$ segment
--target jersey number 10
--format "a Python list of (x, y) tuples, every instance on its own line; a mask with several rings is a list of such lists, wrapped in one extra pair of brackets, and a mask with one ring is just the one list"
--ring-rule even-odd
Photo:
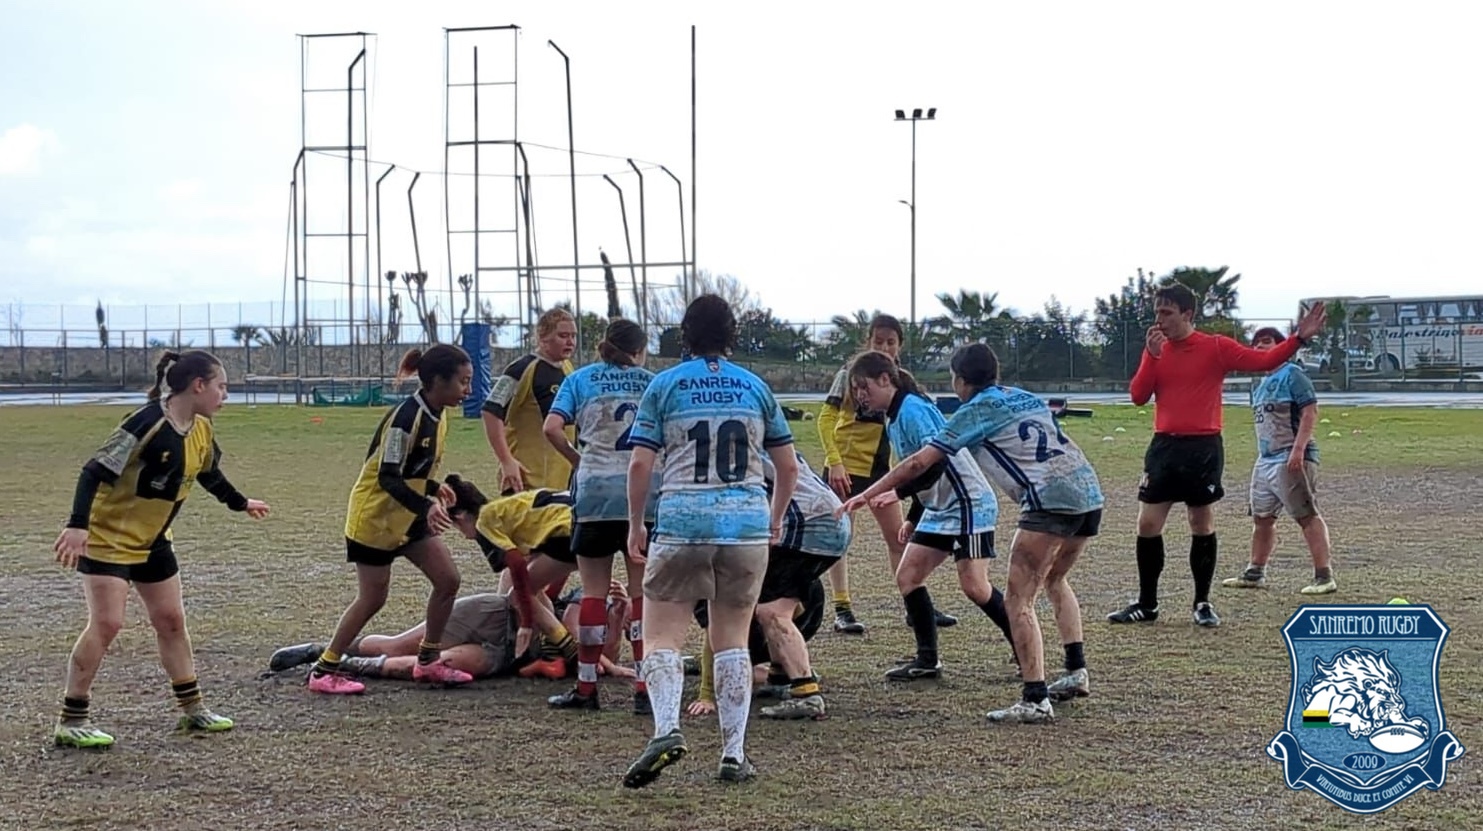
[[(722, 483), (733, 483), (742, 481), (745, 477), (749, 461), (749, 441), (745, 423), (731, 418), (720, 424), (715, 434), (715, 465), (718, 477)], [(712, 450), (711, 424), (709, 420), (700, 420), (686, 434), (687, 439), (696, 443), (695, 458), (694, 483), (705, 483), (709, 481)]]

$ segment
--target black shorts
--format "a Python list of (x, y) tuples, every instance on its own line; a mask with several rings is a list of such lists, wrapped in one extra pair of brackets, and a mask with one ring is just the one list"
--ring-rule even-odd
[[(576, 558), (600, 558), (626, 554), (626, 550), (629, 532), (629, 523), (625, 520), (603, 520), (574, 523), (574, 534), (571, 539), (571, 549)], [(652, 523), (645, 523), (646, 530), (652, 532)]]
[[(821, 579), (815, 578), (800, 601), (804, 608), (793, 620), (805, 642), (810, 641), (820, 629), (825, 616), (828, 597)], [(754, 665), (770, 662), (771, 658), (762, 628), (754, 616), (749, 629), (748, 648)], [(703, 600), (697, 602), (693, 615), (695, 620), (703, 629), (708, 628), (708, 602)]]
[(346, 537), (347, 554), (347, 562), (376, 567), (388, 567), (399, 557), (404, 556), (408, 548), (432, 536), (424, 518), (417, 518), (407, 532), (408, 541), (395, 550), (384, 550), (365, 545)]
[(1218, 502), (1224, 495), (1222, 480), (1224, 459), (1222, 435), (1188, 436), (1155, 434), (1145, 454), (1144, 471), (1139, 485), (1138, 498), (1140, 502), (1155, 504), (1182, 502), (1189, 507), (1200, 507)]
[(178, 574), (178, 563), (172, 547), (168, 542), (153, 546), (145, 562), (131, 565), (115, 564), (92, 559), (84, 555), (79, 558), (76, 569), (81, 574), (98, 575), (116, 577), (131, 583), (150, 584), (162, 582)]
[(568, 565), (576, 565), (576, 554), (574, 550), (574, 537), (554, 536), (536, 546), (531, 553), (536, 554), (541, 554)]
[(1099, 533), (1103, 510), (1097, 509), (1089, 512), (1074, 514), (1068, 514), (1043, 511), (1026, 511), (1021, 513), (1018, 522), (1018, 527), (1023, 530), (1049, 534), (1062, 537), (1094, 537)]
[(991, 559), (997, 557), (994, 547), (994, 531), (989, 531), (968, 535), (949, 535), (916, 531), (911, 537), (909, 542), (939, 551), (951, 553), (954, 562), (976, 559)]
[(881, 476), (864, 477), (860, 476), (850, 475), (850, 496), (853, 497), (863, 494), (867, 489), (881, 478)]
[[(806, 644), (811, 640), (821, 627), (825, 614), (827, 596), (822, 581), (816, 577), (804, 593), (804, 597), (800, 599), (804, 609), (794, 618), (794, 622)], [(771, 655), (761, 626), (754, 617), (750, 627), (748, 648), (754, 665), (771, 662)]]
[(797, 551), (777, 546), (770, 549), (768, 562), (758, 600), (759, 605), (786, 598), (801, 601), (806, 600), (812, 584), (839, 561), (839, 557), (829, 557)]

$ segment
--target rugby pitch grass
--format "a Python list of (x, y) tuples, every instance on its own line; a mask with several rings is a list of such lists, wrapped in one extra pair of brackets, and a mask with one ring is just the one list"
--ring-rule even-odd
[[(311, 698), (297, 674), (261, 678), (273, 647), (327, 636), (355, 587), (341, 543), (345, 496), (380, 411), (232, 405), (218, 418), (226, 471), (242, 491), (272, 504), (273, 518), (256, 524), (195, 492), (175, 525), (190, 626), (207, 701), (240, 725), (229, 734), (187, 739), (170, 733), (175, 718), (142, 608), (134, 601), (93, 693), (96, 720), (120, 742), (105, 754), (55, 749), (49, 742), (69, 647), (86, 618), (78, 580), (55, 567), (49, 548), (67, 513), (78, 466), (126, 411), (115, 407), (0, 407), (7, 474), (0, 482), (0, 631), (0, 771), (0, 828), (448, 828), (829, 829), (1084, 828), (1089, 829), (1458, 828), (1483, 824), (1483, 795), (1476, 761), (1482, 751), (1483, 694), (1469, 683), (1483, 663), (1479, 506), (1483, 504), (1483, 411), (1325, 407), (1320, 431), (1322, 507), (1332, 524), (1339, 591), (1324, 602), (1383, 602), (1396, 595), (1433, 605), (1454, 630), (1442, 661), (1441, 689), (1449, 727), (1467, 748), (1440, 792), (1421, 791), (1377, 817), (1350, 816), (1314, 794), (1290, 792), (1263, 749), (1282, 724), (1290, 673), (1278, 629), (1298, 605), (1309, 567), (1295, 527), (1284, 523), (1266, 591), (1214, 590), (1222, 627), (1200, 631), (1188, 617), (1187, 529), (1177, 512), (1170, 523), (1163, 616), (1157, 624), (1112, 628), (1103, 616), (1132, 597), (1136, 583), (1132, 546), (1136, 482), (1153, 415), (1130, 406), (1097, 407), (1095, 417), (1064, 422), (1096, 464), (1110, 498), (1104, 530), (1072, 577), (1083, 604), (1093, 697), (1060, 707), (1053, 726), (991, 726), (982, 715), (1018, 695), (1005, 643), (942, 570), (932, 583), (935, 598), (962, 623), (941, 636), (946, 675), (939, 683), (889, 686), (881, 673), (911, 645), (875, 526), (863, 512), (850, 558), (856, 610), (872, 629), (856, 639), (821, 631), (811, 645), (832, 715), (820, 723), (751, 722), (748, 745), (762, 775), (748, 786), (724, 787), (712, 781), (720, 743), (714, 719), (686, 721), (692, 754), (645, 791), (624, 791), (620, 773), (649, 736), (650, 722), (626, 712), (626, 685), (608, 682), (601, 714), (548, 712), (543, 700), (563, 683), (497, 679), (446, 692), (375, 681), (364, 698)], [(1227, 499), (1219, 505), (1220, 579), (1236, 574), (1246, 561), (1248, 534), (1243, 495), (1253, 453), (1250, 419), (1241, 409), (1227, 409)], [(497, 474), (477, 421), (456, 420), (446, 467), (486, 484)], [(373, 631), (398, 631), (420, 619), (426, 584), (403, 562)], [(454, 540), (465, 593), (487, 589), (494, 580), (471, 545)], [(822, 461), (814, 421), (793, 424), (810, 461)], [(1015, 509), (1001, 504), (1000, 548), (1005, 551)], [(1060, 662), (1054, 629), (1042, 604), (1052, 667)]]

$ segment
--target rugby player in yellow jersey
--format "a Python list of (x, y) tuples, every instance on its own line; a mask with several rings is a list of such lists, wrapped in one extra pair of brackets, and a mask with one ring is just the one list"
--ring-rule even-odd
[(347, 560), (356, 565), (358, 596), (340, 617), (334, 636), (309, 675), (308, 689), (321, 694), (354, 694), (364, 692), (365, 685), (338, 671), (342, 654), (385, 603), (390, 584), (392, 562), (404, 556), (426, 575), (433, 588), (428, 599), (425, 631), (412, 678), (444, 685), (468, 683), (473, 677), (441, 660), (441, 639), (459, 589), (460, 575), (440, 534), (453, 524), (446, 506), (454, 501), (454, 493), (436, 478), (441, 464), (447, 427), (445, 409), (458, 406), (469, 391), (473, 368), (467, 353), (455, 346), (437, 343), (425, 352), (412, 348), (400, 362), (398, 378), (417, 374), (420, 389), (389, 411), (375, 430), (366, 458), (350, 494), (345, 529)]
[[(455, 475), (449, 475), (447, 482), (455, 497), (449, 512), (455, 526), (464, 536), (477, 542), (495, 573), (503, 571), (509, 555), (519, 553), (530, 558), (529, 575), (530, 590), (549, 612), (551, 597), (544, 592), (551, 585), (563, 585), (576, 567), (575, 556), (571, 550), (573, 498), (569, 492), (543, 489), (523, 491), (489, 500), (474, 484)], [(554, 620), (555, 626), (548, 634), (540, 659), (519, 669), (521, 677), (544, 676), (555, 681), (565, 677), (574, 669), (578, 656), (578, 644), (565, 626)], [(535, 619), (525, 615), (524, 626), (528, 629)]]
[[(891, 448), (885, 427), (885, 413), (870, 412), (854, 399), (846, 367), (837, 372), (817, 420), (821, 443), (825, 452), (826, 480), (842, 500), (859, 494), (886, 474), (890, 466)], [(835, 631), (845, 634), (864, 634), (867, 628), (854, 615), (849, 595), (847, 570), (849, 557), (842, 557), (828, 573), (835, 606)], [(898, 318), (887, 314), (877, 314), (870, 321), (865, 348), (898, 359), (904, 340), (904, 330)], [(900, 505), (870, 508), (886, 544), (892, 575), (897, 572), (905, 547), (899, 538), (903, 522)], [(956, 617), (936, 610), (937, 628), (951, 627), (957, 623)]]
[(495, 380), (481, 410), (487, 439), (501, 466), (500, 491), (506, 493), (532, 488), (567, 489), (572, 471), (571, 463), (547, 441), (542, 427), (563, 381), (573, 370), (570, 358), (574, 352), (577, 332), (575, 318), (566, 309), (554, 308), (542, 314), (537, 323), (537, 349), (511, 363)]
[(205, 351), (166, 352), (156, 367), (156, 381), (145, 406), (129, 414), (106, 442), (81, 469), (70, 518), (53, 546), (58, 563), (81, 573), (89, 620), (71, 652), (61, 715), (53, 733), (55, 744), (83, 748), (106, 748), (115, 738), (91, 725), (89, 692), (107, 649), (121, 629), (130, 585), (137, 590), (156, 632), (161, 664), (169, 676), (175, 699), (184, 712), (178, 723), (179, 729), (218, 732), (232, 729), (234, 722), (205, 708), (197, 680), (191, 643), (186, 629), (180, 581), (170, 526), (195, 481), (233, 510), (261, 519), (270, 511), (264, 502), (242, 496), (223, 475), (211, 417), (221, 409), (227, 398), (227, 376), (218, 359)]

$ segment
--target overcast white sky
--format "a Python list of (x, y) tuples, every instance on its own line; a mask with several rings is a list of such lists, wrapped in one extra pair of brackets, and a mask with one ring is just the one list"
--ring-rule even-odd
[[(964, 287), (998, 293), (1002, 305), (1035, 311), (1052, 295), (1081, 310), (1139, 269), (1227, 265), (1242, 275), (1242, 309), (1249, 318), (1291, 317), (1298, 297), (1340, 293), (1439, 294), (1483, 291), (1475, 269), (1482, 183), (1480, 8), (1470, 3), (1376, 2), (858, 4), (97, 2), (4, 1), (0, 61), (0, 301), (93, 304), (276, 300), (282, 295), (289, 177), (300, 142), (298, 32), (372, 31), (371, 157), (428, 172), (416, 186), (422, 264), (445, 287), (448, 254), (442, 230), (443, 27), (520, 24), (520, 138), (562, 148), (567, 144), (562, 64), (548, 37), (572, 56), (576, 147), (621, 158), (579, 158), (579, 173), (611, 173), (624, 190), (638, 255), (638, 184), (621, 157), (668, 165), (690, 191), (690, 23), (699, 26), (699, 266), (738, 276), (782, 317), (805, 321), (864, 307), (908, 313), (910, 175), (910, 126), (892, 122), (893, 109), (939, 108), (918, 131), (918, 310), (935, 312), (934, 293)], [(552, 267), (572, 260), (566, 153), (531, 149), (539, 262)], [(615, 191), (598, 176), (585, 176), (577, 191), (583, 261), (626, 259)], [(646, 169), (649, 260), (680, 259), (676, 189), (665, 175)], [(396, 171), (383, 190), (384, 267), (412, 269), (405, 173)], [(320, 158), (311, 170), (311, 215), (322, 231), (344, 221), (343, 163)], [(508, 179), (484, 182), (486, 225), (506, 225), (514, 196)], [(310, 269), (323, 279), (344, 280), (343, 241), (316, 242)], [(493, 89), (482, 100), (486, 136), (509, 137), (509, 101)], [(349, 55), (316, 45), (313, 82), (342, 83)], [(510, 38), (481, 41), (481, 74), (508, 77)], [(513, 265), (513, 240), (488, 237), (484, 265)], [(510, 173), (510, 152), (492, 149), (481, 158), (485, 172)], [(469, 225), (471, 196), (454, 193), (454, 224)], [(326, 124), (344, 124), (336, 95), (323, 109)], [(512, 288), (511, 277), (487, 274), (484, 288)], [(569, 292), (550, 269), (547, 299)], [(315, 287), (315, 299), (343, 296), (343, 288)], [(676, 269), (650, 269), (650, 281), (672, 280)], [(594, 285), (583, 305), (602, 303)]]

